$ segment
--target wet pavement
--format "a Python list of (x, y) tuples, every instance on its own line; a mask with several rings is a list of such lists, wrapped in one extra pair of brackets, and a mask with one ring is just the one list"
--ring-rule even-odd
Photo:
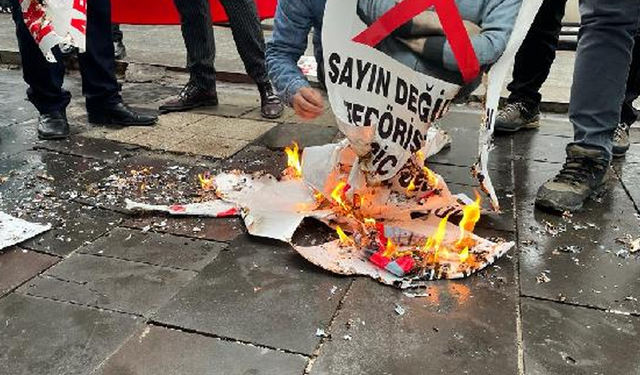
[[(250, 85), (220, 84), (221, 105), (216, 109), (162, 117), (156, 129), (108, 129), (88, 126), (80, 97), (71, 107), (74, 136), (63, 142), (39, 142), (34, 131), (36, 114), (25, 98), (20, 70), (1, 68), (0, 76), (3, 110), (0, 119), (0, 210), (32, 221), (52, 223), (52, 231), (0, 253), (0, 374), (94, 374), (98, 375), (195, 374), (345, 374), (458, 374), (535, 375), (640, 374), (640, 340), (640, 254), (631, 253), (626, 241), (640, 237), (640, 126), (632, 130), (633, 147), (625, 160), (617, 161), (608, 192), (589, 202), (583, 212), (561, 218), (533, 210), (536, 188), (559, 169), (572, 129), (563, 116), (544, 116), (542, 129), (497, 139), (490, 166), (503, 213), (483, 216), (476, 232), (482, 236), (516, 241), (518, 247), (493, 266), (465, 280), (435, 282), (424, 290), (403, 292), (366, 279), (335, 276), (304, 261), (286, 244), (249, 237), (240, 219), (177, 218), (160, 215), (133, 215), (123, 210), (126, 198), (153, 203), (198, 202), (212, 198), (198, 189), (197, 174), (238, 169), (276, 174), (286, 166), (282, 148), (295, 139), (305, 146), (328, 143), (339, 137), (330, 112), (312, 123), (299, 123), (289, 110), (283, 118), (268, 122), (259, 117), (257, 95)], [(479, 112), (469, 107), (456, 107), (441, 125), (453, 135), (453, 147), (428, 161), (433, 170), (442, 174), (454, 192), (472, 194), (475, 186), (468, 169), (474, 163)], [(179, 89), (182, 76), (158, 78), (140, 71), (124, 81), (124, 97), (137, 106), (152, 109)], [(309, 220), (297, 235), (306, 239), (326, 236), (328, 231)], [(72, 92), (79, 93), (79, 79), (72, 75), (66, 82)]]

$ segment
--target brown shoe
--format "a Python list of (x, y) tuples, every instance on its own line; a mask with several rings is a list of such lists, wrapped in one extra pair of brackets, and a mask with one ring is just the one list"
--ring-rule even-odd
[(282, 102), (278, 96), (274, 93), (272, 87), (270, 83), (262, 85), (259, 88), (261, 99), (261, 113), (262, 117), (269, 119), (276, 119), (282, 116), (284, 109)]
[(208, 90), (203, 89), (189, 82), (182, 90), (176, 99), (168, 102), (160, 106), (159, 110), (164, 113), (184, 111), (205, 106), (218, 106), (218, 100), (217, 93), (215, 88)]

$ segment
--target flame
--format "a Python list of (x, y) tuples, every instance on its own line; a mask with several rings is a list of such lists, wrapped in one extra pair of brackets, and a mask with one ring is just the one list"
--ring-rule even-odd
[(425, 153), (420, 150), (416, 152), (416, 155), (419, 160), (424, 163), (425, 159)]
[(408, 193), (412, 192), (416, 190), (415, 180), (415, 176), (414, 178), (412, 178), (407, 188), (407, 193)]
[(477, 223), (480, 219), (481, 215), (481, 199), (480, 195), (476, 191), (476, 200), (472, 203), (468, 205), (463, 208), (463, 217), (459, 224), (460, 230), (460, 236), (456, 246), (463, 248), (473, 246), (474, 242), (472, 238), (471, 239), (469, 234), (473, 232)]
[(323, 202), (325, 198), (323, 194), (319, 192), (316, 192), (314, 195), (314, 197), (318, 203)]
[(469, 249), (470, 248), (466, 247), (459, 253), (459, 261), (462, 263), (466, 263), (469, 259), (470, 258)]
[(296, 179), (302, 178), (302, 167), (300, 157), (299, 146), (295, 141), (291, 146), (284, 149), (288, 159), (287, 164), (287, 169), (285, 173), (292, 177)]
[(371, 218), (365, 218), (364, 221), (365, 225), (375, 227), (377, 223), (375, 219)]
[(203, 174), (198, 174), (199, 184), (200, 182), (201, 189), (206, 191), (211, 190), (214, 188), (214, 180), (210, 174), (210, 172), (206, 172)]
[(387, 242), (385, 249), (385, 250), (382, 255), (386, 258), (391, 258), (395, 255), (397, 251), (397, 246), (390, 240), (392, 239), (388, 239)]
[(340, 181), (333, 190), (331, 194), (332, 199), (343, 209), (348, 212), (349, 208), (343, 198), (345, 193), (349, 188), (348, 184), (344, 181)]
[(345, 246), (351, 246), (355, 245), (355, 244), (354, 240), (349, 237), (342, 229), (340, 226), (336, 226), (336, 231), (339, 237), (340, 241), (341, 244)]
[(436, 174), (424, 165), (423, 170), (424, 174), (427, 179), (428, 185), (433, 189), (437, 189), (439, 185), (439, 180)]
[(436, 255), (441, 247), (445, 237), (446, 233), (446, 229), (449, 217), (448, 215), (439, 222), (438, 228), (433, 236), (428, 239), (424, 247), (424, 250), (427, 251), (431, 249), (435, 250)]

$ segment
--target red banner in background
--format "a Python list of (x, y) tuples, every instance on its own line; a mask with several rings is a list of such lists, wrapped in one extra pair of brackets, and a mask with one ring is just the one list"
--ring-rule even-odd
[[(112, 19), (114, 23), (145, 25), (175, 25), (180, 24), (180, 18), (174, 4), (173, 0), (111, 0), (112, 6)], [(257, 5), (259, 15), (261, 19), (273, 18), (276, 10), (277, 0), (254, 0)], [(222, 6), (218, 0), (209, 0), (211, 5), (211, 11), (214, 23), (223, 23), (229, 21)]]

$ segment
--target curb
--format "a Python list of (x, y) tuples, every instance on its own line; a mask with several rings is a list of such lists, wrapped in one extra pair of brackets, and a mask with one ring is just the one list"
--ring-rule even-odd
[[(146, 66), (164, 69), (169, 72), (187, 73), (186, 67), (175, 67), (155, 64), (151, 64), (140, 62), (116, 61), (116, 74), (120, 77), (124, 77), (129, 65)], [(220, 82), (243, 84), (252, 84), (253, 81), (246, 73), (218, 71), (216, 76)], [(563, 114), (568, 113), (569, 107), (569, 103), (552, 102), (547, 102), (543, 101), (540, 106), (541, 111), (550, 113)], [(0, 50), (0, 65), (21, 65), (20, 54), (18, 51), (14, 51)], [(477, 95), (472, 95), (469, 99), (469, 103), (483, 103), (484, 97)], [(77, 58), (66, 63), (69, 70), (78, 70)], [(319, 88), (320, 86), (315, 78), (310, 79), (313, 87)], [(501, 105), (505, 103), (506, 98), (501, 98)]]

